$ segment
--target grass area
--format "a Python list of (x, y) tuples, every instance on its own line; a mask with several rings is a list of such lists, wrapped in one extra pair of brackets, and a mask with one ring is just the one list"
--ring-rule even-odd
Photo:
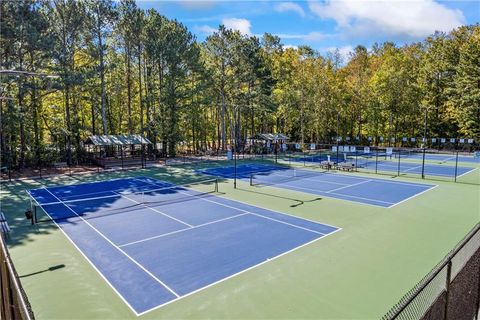
[[(223, 180), (220, 184), (220, 196), (340, 227), (341, 231), (214, 286), (144, 315), (140, 318), (184, 319), (189, 318), (258, 318), (367, 319), (379, 318), (425, 275), (480, 219), (480, 185), (457, 183), (447, 181), (424, 181), (438, 187), (410, 200), (388, 209), (270, 187), (250, 187), (247, 182), (239, 181), (236, 191), (231, 180)], [(131, 311), (53, 223), (44, 223), (30, 227), (23, 214), (29, 203), (24, 189), (140, 175), (181, 183), (202, 178), (193, 174), (191, 169), (205, 167), (205, 163), (195, 165), (56, 178), (45, 180), (13, 182), (1, 185), (2, 207), (13, 230), (8, 243), (12, 257), (38, 319), (79, 318), (83, 319), (136, 318)], [(417, 182), (422, 180), (403, 177), (398, 178), (368, 174), (369, 178), (379, 178)], [(212, 162), (210, 166), (225, 164)], [(472, 173), (480, 176), (480, 169)]]

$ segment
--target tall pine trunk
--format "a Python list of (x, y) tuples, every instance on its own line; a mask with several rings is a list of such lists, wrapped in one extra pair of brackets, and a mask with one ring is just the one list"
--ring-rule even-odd
[[(108, 134), (107, 126), (106, 111), (105, 90), (105, 80), (104, 59), (103, 43), (101, 33), (99, 30), (98, 34), (99, 48), (100, 69), (101, 87), (101, 110), (102, 120), (103, 130), (103, 134), (106, 135)], [(100, 30), (100, 26), (99, 29)]]

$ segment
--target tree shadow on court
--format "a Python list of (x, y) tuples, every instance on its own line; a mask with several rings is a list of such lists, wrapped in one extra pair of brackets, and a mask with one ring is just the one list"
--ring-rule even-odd
[(65, 268), (65, 264), (61, 264), (53, 266), (52, 266), (46, 269), (45, 269), (27, 274), (20, 275), (17, 277), (21, 278), (24, 278), (33, 276), (47, 272), (50, 272), (55, 271), (59, 269)]
[(273, 197), (278, 199), (282, 199), (292, 201), (296, 203), (290, 205), (290, 207), (294, 208), (302, 205), (306, 203), (316, 202), (317, 201), (323, 200), (323, 198), (319, 197), (308, 200), (302, 200), (294, 198), (282, 196), (274, 194), (262, 192), (258, 190), (258, 187), (255, 188), (255, 190), (249, 190), (244, 188), (238, 187), (237, 188), (237, 189), (245, 192), (264, 195), (266, 196)]

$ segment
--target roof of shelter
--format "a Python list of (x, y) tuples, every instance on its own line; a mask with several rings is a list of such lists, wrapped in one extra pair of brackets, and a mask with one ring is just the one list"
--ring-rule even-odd
[(152, 144), (149, 140), (142, 136), (137, 134), (132, 135), (94, 135), (90, 136), (86, 139), (85, 144), (90, 144), (102, 146), (113, 145), (131, 145)]

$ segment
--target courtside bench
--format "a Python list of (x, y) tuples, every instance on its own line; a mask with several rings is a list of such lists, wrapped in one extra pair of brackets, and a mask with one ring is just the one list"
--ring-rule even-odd
[(10, 233), (10, 228), (7, 221), (5, 216), (3, 212), (0, 211), (0, 233), (3, 237), (3, 235), (8, 236), (9, 231)]
[(325, 169), (331, 169), (334, 165), (335, 163), (331, 161), (322, 161), (320, 164), (321, 167)]
[(337, 164), (337, 168), (338, 170), (347, 171), (354, 171), (355, 169), (355, 163), (351, 162), (345, 162)]

